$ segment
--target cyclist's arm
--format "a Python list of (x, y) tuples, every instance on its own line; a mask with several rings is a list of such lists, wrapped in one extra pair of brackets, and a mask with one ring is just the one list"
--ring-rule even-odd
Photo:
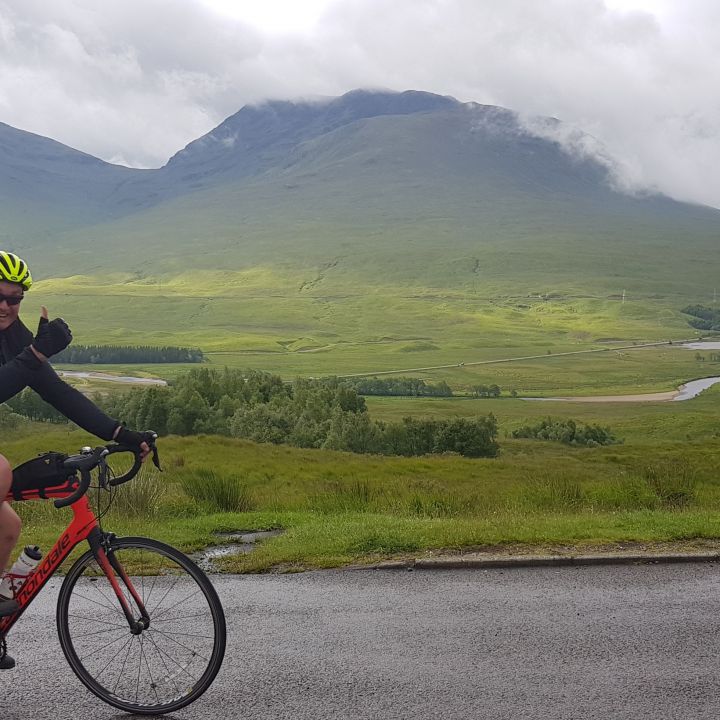
[(42, 367), (39, 372), (35, 373), (27, 384), (47, 402), (73, 422), (85, 430), (105, 440), (112, 440), (118, 427), (119, 423), (108, 416), (90, 400), (80, 392), (61, 379), (48, 363), (43, 363)]
[(0, 366), (0, 403), (4, 402), (21, 391), (32, 382), (46, 364), (41, 361), (29, 347), (8, 362)]
[[(28, 380), (27, 385), (41, 396), (47, 402), (73, 422), (90, 433), (105, 440), (111, 440), (120, 424), (110, 418), (85, 396), (60, 378), (48, 362), (41, 363), (40, 371), (33, 374)], [(33, 341), (33, 335), (21, 321), (17, 320), (5, 334), (5, 341), (10, 355)]]

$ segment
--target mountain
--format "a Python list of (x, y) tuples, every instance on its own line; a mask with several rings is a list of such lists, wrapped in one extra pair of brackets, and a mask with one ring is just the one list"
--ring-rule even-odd
[(105, 267), (132, 272), (137, 276), (173, 276), (194, 270), (248, 273), (270, 267), (306, 293), (335, 293), (352, 282), (385, 287), (476, 289), (491, 293), (522, 290), (618, 293), (628, 284), (643, 293), (687, 293), (697, 283), (714, 283), (715, 264), (692, 260), (716, 254), (720, 213), (715, 209), (676, 202), (663, 196), (633, 197), (614, 190), (609, 168), (592, 158), (572, 156), (559, 143), (530, 133), (511, 110), (415, 91), (401, 93), (354, 91), (333, 100), (304, 102), (270, 102), (244, 108), (173, 156), (162, 169), (136, 170), (114, 166), (44, 138), (0, 125), (0, 209), (7, 221), (0, 233), (0, 243), (25, 253), (37, 276), (93, 274)]
[(171, 158), (163, 171), (163, 175), (181, 183), (212, 183), (255, 176), (276, 168), (284, 168), (295, 151), (301, 144), (366, 119), (390, 116), (399, 117), (451, 109), (460, 105), (452, 99), (422, 92), (388, 93), (373, 93), (365, 91), (354, 91), (339, 98), (324, 102), (311, 102), (297, 103), (276, 101), (257, 106), (247, 106), (226, 120), (210, 133), (195, 141)]
[(0, 123), (0, 206), (3, 218), (3, 241), (13, 243), (30, 234), (46, 235), (67, 228), (104, 220), (112, 216), (117, 203), (116, 194), (123, 183), (140, 172), (112, 165), (44, 137), (22, 131)]

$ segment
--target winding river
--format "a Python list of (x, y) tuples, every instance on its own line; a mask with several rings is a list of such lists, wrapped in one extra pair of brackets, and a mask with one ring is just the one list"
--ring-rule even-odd
[(528, 401), (587, 403), (636, 402), (660, 402), (688, 400), (697, 396), (704, 390), (720, 382), (720, 377), (711, 377), (686, 382), (674, 391), (627, 395), (572, 397), (539, 397), (535, 398), (527, 397), (521, 398)]

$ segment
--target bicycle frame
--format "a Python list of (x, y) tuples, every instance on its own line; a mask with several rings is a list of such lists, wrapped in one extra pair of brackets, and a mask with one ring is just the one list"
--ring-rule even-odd
[[(135, 589), (130, 579), (117, 561), (113, 562), (109, 559), (104, 546), (108, 536), (101, 532), (98, 521), (85, 494), (72, 505), (73, 519), (52, 548), (15, 593), (15, 597), (20, 609), (14, 614), (0, 619), (0, 639), (4, 638), (29, 605), (78, 544), (87, 540), (100, 566), (113, 588), (130, 626), (131, 631), (135, 632), (149, 623), (149, 619), (141, 598)], [(141, 622), (135, 619), (126, 597), (118, 582), (117, 575), (119, 575), (138, 606), (142, 616)], [(44, 497), (68, 497), (68, 491), (58, 492), (49, 491)], [(12, 495), (8, 495), (7, 500), (12, 501)]]

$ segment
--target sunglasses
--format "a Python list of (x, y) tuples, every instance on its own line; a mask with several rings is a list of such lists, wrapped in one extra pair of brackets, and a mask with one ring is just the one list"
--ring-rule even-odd
[(0, 305), (4, 300), (10, 306), (14, 306), (19, 304), (23, 299), (24, 295), (16, 296), (10, 296), (0, 295)]

